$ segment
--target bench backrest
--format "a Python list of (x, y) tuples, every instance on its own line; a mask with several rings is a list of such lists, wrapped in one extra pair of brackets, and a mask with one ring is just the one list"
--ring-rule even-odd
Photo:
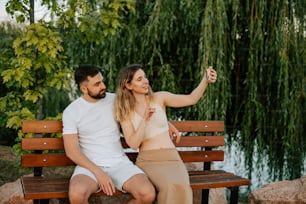
[[(210, 162), (217, 161), (223, 161), (224, 157), (224, 151), (214, 147), (224, 146), (224, 121), (170, 121), (183, 135), (179, 144), (176, 145), (184, 162), (205, 162), (205, 169), (210, 169)], [(35, 138), (22, 138), (21, 148), (23, 151), (21, 158), (21, 166), (26, 167), (36, 167), (59, 166), (69, 166), (74, 164), (70, 159), (66, 157), (62, 138), (50, 138), (49, 134), (62, 132), (62, 121), (35, 120), (31, 120), (22, 122), (22, 129), (23, 133), (35, 133)], [(128, 147), (123, 138), (121, 139), (123, 147), (127, 150), (127, 154), (132, 161), (135, 161), (138, 152), (129, 152)]]

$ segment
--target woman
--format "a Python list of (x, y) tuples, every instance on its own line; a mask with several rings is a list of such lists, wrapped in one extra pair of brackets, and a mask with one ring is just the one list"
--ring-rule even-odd
[(208, 84), (216, 82), (217, 74), (213, 68), (208, 68), (199, 84), (190, 94), (186, 95), (174, 94), (166, 91), (152, 92), (149, 82), (141, 65), (136, 64), (127, 67), (120, 72), (116, 93), (115, 106), (115, 118), (120, 124), (127, 143), (133, 149), (139, 149), (139, 152), (136, 163), (149, 177), (152, 182), (155, 186), (158, 192), (157, 198), (158, 204), (170, 204), (175, 203), (180, 204), (192, 204), (192, 191), (190, 187), (189, 179), (187, 170), (178, 153), (168, 133), (168, 124), (165, 109), (168, 107), (183, 107), (196, 104), (203, 94)]

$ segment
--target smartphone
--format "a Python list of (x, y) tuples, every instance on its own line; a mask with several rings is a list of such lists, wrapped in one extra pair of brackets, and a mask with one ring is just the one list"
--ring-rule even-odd
[(210, 80), (210, 71), (209, 70), (210, 66), (207, 70), (206, 68), (206, 76), (207, 80)]

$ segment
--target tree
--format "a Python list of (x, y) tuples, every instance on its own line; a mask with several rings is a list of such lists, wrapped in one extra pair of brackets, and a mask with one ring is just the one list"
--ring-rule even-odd
[(0, 107), (1, 111), (6, 113), (9, 117), (7, 124), (8, 127), (17, 129), (21, 126), (21, 121), (25, 119), (41, 119), (42, 107), (42, 100), (47, 93), (47, 87), (54, 87), (58, 89), (65, 88), (70, 88), (68, 80), (63, 80), (69, 77), (70, 72), (66, 65), (66, 58), (63, 54), (63, 49), (60, 42), (60, 39), (57, 33), (50, 30), (46, 25), (39, 23), (26, 27), (25, 31), (21, 33), (19, 37), (14, 41), (13, 46), (16, 57), (11, 59), (9, 68), (5, 69), (1, 74), (4, 82), (9, 90), (6, 95), (0, 98)]
[[(2, 22), (0, 25), (0, 36), (1, 40), (0, 45), (1, 49), (0, 50), (0, 73), (4, 70), (10, 65), (9, 62), (12, 57), (14, 57), (14, 51), (12, 47), (12, 43), (18, 36), (20, 29), (19, 27), (15, 25), (8, 22)], [(5, 113), (5, 112), (0, 111), (0, 138), (1, 144), (12, 145), (15, 143), (15, 138), (17, 134), (16, 130), (11, 129), (6, 127), (6, 122), (8, 118), (8, 117)], [(3, 82), (2, 78), (0, 78), (0, 97), (2, 97), (6, 95), (6, 94), (9, 90), (5, 85)]]
[[(31, 24), (35, 23), (35, 14), (34, 10), (35, 6), (35, 1), (33, 0), (8, 0), (6, 4), (6, 9), (7, 13), (14, 17), (18, 23), (23, 23), (28, 21)], [(60, 5), (57, 0), (41, 0), (40, 2), (40, 6), (47, 6), (51, 13), (56, 12), (60, 9)]]
[[(70, 50), (76, 54), (81, 61), (98, 63), (103, 65), (109, 89), (114, 90), (118, 70), (127, 64), (134, 63), (143, 63), (154, 90), (167, 90), (179, 93), (187, 93), (192, 90), (206, 67), (211, 64), (218, 70), (218, 82), (210, 87), (200, 103), (189, 108), (168, 110), (169, 117), (175, 119), (225, 119), (229, 136), (229, 141), (237, 141), (246, 154), (246, 163), (250, 179), (254, 163), (254, 155), (258, 153), (258, 167), (263, 166), (260, 159), (267, 157), (271, 162), (269, 166), (271, 178), (278, 180), (285, 178), (298, 178), (303, 171), (303, 162), (305, 158), (306, 141), (305, 136), (305, 88), (304, 69), (305, 60), (304, 45), (305, 39), (303, 26), (305, 22), (305, 1), (300, 0), (282, 1), (273, 2), (265, 0), (256, 1), (252, 0), (245, 1), (233, 0), (229, 1), (197, 0), (191, 1), (187, 0), (173, 1), (137, 1), (135, 12), (128, 13), (125, 17), (121, 28), (115, 35), (107, 36), (103, 44), (77, 42), (69, 45)], [(83, 50), (78, 53), (80, 46)]]
[[(66, 4), (64, 0), (61, 5), (57, 1), (49, 0), (42, 0), (40, 5), (47, 5), (50, 10), (51, 14), (57, 17), (57, 22), (63, 30), (58, 29), (53, 22), (46, 22), (41, 20), (35, 23), (34, 12), (34, 0), (9, 0), (6, 5), (7, 11), (12, 15), (16, 15), (17, 22), (29, 22), (30, 26), (25, 26), (18, 37), (13, 44), (15, 56), (9, 60), (9, 65), (0, 73), (8, 90), (5, 95), (0, 98), (0, 110), (8, 116), (6, 126), (15, 129), (19, 129), (21, 125), (21, 120), (32, 119), (42, 119), (46, 116), (42, 113), (48, 113), (43, 105), (48, 105), (48, 101), (45, 100), (57, 94), (49, 92), (56, 90), (69, 90), (71, 83), (70, 79), (73, 68), (76, 63), (74, 57), (70, 58), (66, 55), (62, 46), (63, 39), (67, 36), (74, 36), (75, 30), (80, 36), (77, 40), (81, 40), (86, 43), (94, 40), (96, 44), (103, 43), (103, 36), (112, 35), (120, 25), (119, 24), (120, 15), (128, 10), (133, 8), (133, 1), (123, 1), (119, 0), (111, 1), (70, 1)], [(96, 32), (89, 33), (92, 25), (97, 28)], [(100, 34), (101, 38), (95, 38), (94, 34)], [(19, 137), (23, 136), (19, 131)], [(56, 96), (63, 96), (61, 93)], [(60, 115), (56, 117), (60, 119)]]
[(153, 90), (167, 90), (179, 93), (187, 93), (191, 91), (208, 65), (213, 65), (218, 72), (218, 82), (210, 87), (200, 103), (188, 108), (167, 110), (170, 119), (216, 119), (225, 120), (230, 142), (238, 141), (245, 153), (249, 176), (251, 178), (254, 154), (258, 153), (257, 163), (260, 167), (262, 157), (268, 157), (271, 177), (275, 179), (299, 177), (302, 172), (306, 146), (305, 131), (305, 51), (304, 47), (305, 1), (301, 0), (278, 1), (256, 0), (231, 0), (227, 1), (213, 0), (196, 0), (164, 1), (158, 0), (132, 1), (111, 0), (105, 1), (59, 1), (54, 6), (55, 10), (50, 9), (55, 17), (54, 25), (49, 27), (53, 32), (58, 32), (68, 68), (72, 69), (78, 63), (91, 63), (102, 67), (109, 91), (115, 91), (117, 73), (122, 66), (133, 63), (142, 63), (146, 68)]

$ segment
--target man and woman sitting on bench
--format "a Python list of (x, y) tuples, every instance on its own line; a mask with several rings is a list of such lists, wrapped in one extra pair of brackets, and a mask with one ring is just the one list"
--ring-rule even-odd
[[(63, 112), (63, 137), (66, 154), (77, 165), (70, 180), (69, 191), (69, 199), (71, 203), (87, 203), (91, 194), (98, 191), (102, 191), (108, 195), (112, 195), (116, 188), (131, 194), (132, 198), (128, 203), (153, 203), (157, 197), (157, 202), (161, 204), (177, 203), (192, 204), (192, 191), (190, 187), (188, 173), (176, 150), (168, 131), (171, 126), (167, 120), (165, 107), (183, 107), (195, 104), (203, 95), (208, 84), (216, 82), (217, 74), (213, 68), (208, 68), (198, 86), (188, 95), (175, 94), (163, 91), (157, 92), (152, 92), (149, 82), (141, 65), (131, 65), (125, 68), (120, 72), (116, 94), (107, 92), (102, 73), (97, 67), (89, 65), (82, 65), (75, 72), (75, 81), (83, 95), (71, 103)], [(132, 149), (140, 149), (135, 166), (125, 154), (120, 142), (119, 122), (127, 143)], [(179, 136), (176, 130), (176, 142), (179, 142)]]

